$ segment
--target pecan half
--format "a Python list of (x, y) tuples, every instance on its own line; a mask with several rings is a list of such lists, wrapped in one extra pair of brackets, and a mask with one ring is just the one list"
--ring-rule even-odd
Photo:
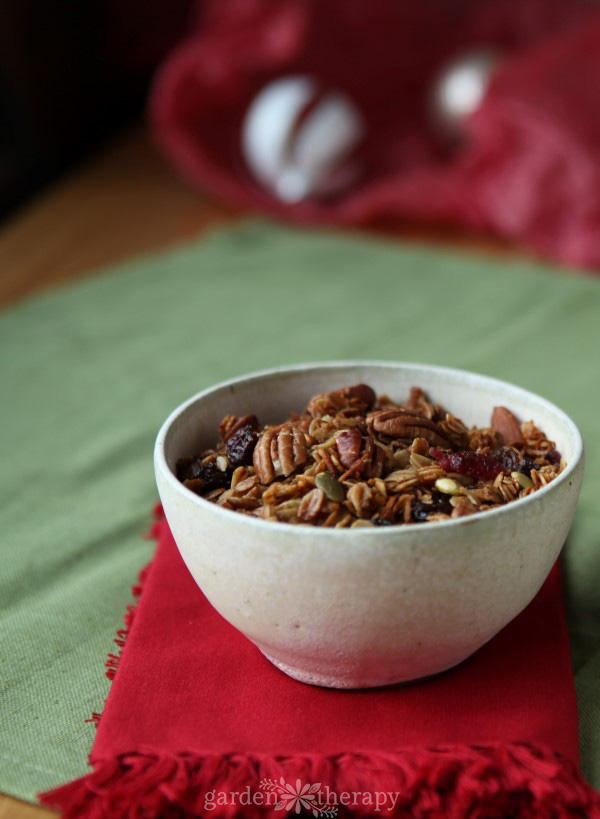
[(376, 432), (390, 437), (407, 439), (422, 438), (436, 445), (448, 446), (452, 444), (438, 424), (424, 417), (404, 409), (393, 409), (391, 410), (383, 410), (372, 413), (367, 417), (367, 425)]
[(313, 397), (307, 405), (307, 411), (313, 416), (335, 413), (342, 409), (352, 409), (363, 412), (369, 409), (375, 404), (376, 394), (372, 388), (364, 384), (359, 384), (348, 387), (344, 387), (329, 393), (321, 393)]
[(347, 469), (351, 467), (360, 455), (362, 444), (362, 436), (357, 428), (344, 430), (336, 436), (336, 445), (340, 463)]
[(429, 401), (424, 391), (420, 388), (412, 386), (407, 404), (407, 408), (416, 413), (431, 420), (433, 419), (434, 413), (434, 407)]
[(367, 478), (378, 478), (382, 475), (385, 463), (385, 453), (381, 447), (376, 444), (373, 438), (369, 436), (365, 450), (369, 457), (362, 470), (363, 476)]
[(516, 417), (506, 407), (500, 406), (496, 406), (493, 411), (491, 423), (492, 429), (501, 436), (503, 443), (507, 445), (523, 443), (524, 440), (520, 425)]
[(385, 453), (380, 447), (376, 445), (374, 439), (369, 435), (366, 440), (366, 444), (363, 453), (347, 469), (340, 478), (341, 481), (347, 480), (351, 476), (362, 476), (366, 478), (376, 478), (381, 477), (385, 463)]
[(469, 449), (469, 431), (462, 422), (449, 414), (448, 413), (445, 419), (439, 422), (443, 433), (458, 449)]
[(308, 459), (308, 452), (303, 432), (297, 427), (289, 423), (285, 423), (279, 427), (269, 427), (262, 432), (254, 450), (253, 463), (256, 474), (261, 484), (268, 484), (278, 475), (288, 476), (299, 466)]
[(275, 427), (269, 427), (261, 433), (253, 454), (253, 466), (261, 484), (268, 484), (274, 479), (275, 475), (274, 466), (271, 457), (271, 443), (275, 435)]
[(434, 421), (441, 421), (445, 416), (445, 410), (438, 404), (433, 404), (429, 399), (426, 393), (420, 388), (416, 387), (412, 387), (410, 391), (410, 395), (406, 405), (407, 408), (415, 412), (419, 415)]

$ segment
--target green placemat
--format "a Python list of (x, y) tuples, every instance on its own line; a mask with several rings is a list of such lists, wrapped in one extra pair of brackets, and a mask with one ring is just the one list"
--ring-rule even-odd
[(584, 774), (600, 787), (600, 504), (600, 458), (598, 332), (600, 313), (600, 281), (524, 262), (493, 260), (372, 239), (293, 230), (252, 221), (173, 251), (135, 261), (96, 278), (25, 303), (0, 317), (0, 381), (2, 391), (0, 617), (0, 790), (30, 800), (38, 792), (85, 773), (94, 728), (83, 719), (101, 709), (109, 687), (102, 669), (139, 568), (152, 557), (153, 545), (139, 536), (150, 525), (149, 511), (156, 497), (152, 464), (153, 439), (162, 420), (183, 399), (214, 382), (251, 370), (294, 362), (354, 358), (420, 361), (471, 369), (515, 382), (554, 400), (576, 419), (586, 440), (588, 461), (583, 493), (566, 554), (569, 611), (581, 720), (581, 740)]

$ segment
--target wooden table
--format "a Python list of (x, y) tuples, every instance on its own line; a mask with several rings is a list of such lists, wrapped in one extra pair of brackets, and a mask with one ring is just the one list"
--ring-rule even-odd
[[(128, 256), (161, 248), (199, 234), (211, 226), (240, 218), (241, 214), (217, 202), (182, 182), (156, 152), (143, 129), (138, 127), (127, 132), (88, 164), (42, 195), (33, 204), (6, 223), (0, 231), (0, 305), (7, 305), (46, 288), (84, 276), (96, 268), (116, 262)], [(381, 231), (403, 238), (415, 238), (498, 255), (512, 254), (511, 248), (497, 241), (467, 237), (439, 228), (424, 229), (406, 225), (394, 225)], [(55, 815), (50, 811), (0, 795), (0, 819), (38, 819)]]
[[(0, 305), (5, 305), (56, 284), (78, 278), (101, 266), (110, 264), (131, 255), (165, 247), (196, 235), (213, 225), (240, 218), (240, 214), (182, 182), (155, 150), (144, 131), (138, 128), (130, 130), (88, 164), (40, 196), (38, 200), (0, 228)], [(382, 233), (452, 245), (498, 255), (512, 253), (510, 247), (496, 240), (464, 236), (443, 228), (423, 228), (402, 224), (381, 228)]]

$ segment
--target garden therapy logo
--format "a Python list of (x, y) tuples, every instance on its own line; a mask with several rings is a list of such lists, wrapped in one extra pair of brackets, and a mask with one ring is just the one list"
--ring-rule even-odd
[[(268, 806), (276, 811), (286, 811), (290, 815), (309, 814), (319, 819), (332, 819), (338, 815), (338, 805), (350, 807), (369, 807), (373, 812), (385, 811), (389, 813), (402, 803), (402, 793), (386, 791), (350, 791), (333, 792), (328, 785), (320, 783), (304, 784), (297, 778), (295, 784), (286, 782), (284, 777), (278, 779), (268, 778), (261, 779), (255, 791), (249, 784), (236, 791), (216, 790), (207, 791), (204, 796), (204, 809), (208, 812), (227, 806)], [(219, 815), (234, 815), (236, 811), (219, 813)]]
[(317, 801), (317, 794), (320, 790), (321, 783), (303, 785), (300, 779), (296, 780), (295, 786), (287, 783), (282, 776), (278, 782), (272, 779), (262, 779), (259, 786), (263, 790), (277, 795), (278, 799), (274, 810), (284, 809), (299, 814), (303, 809), (311, 812), (314, 817), (334, 817), (338, 811), (338, 806), (324, 805)]

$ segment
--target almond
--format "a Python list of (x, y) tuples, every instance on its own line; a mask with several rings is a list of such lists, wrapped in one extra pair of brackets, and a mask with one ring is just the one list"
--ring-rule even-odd
[(512, 412), (505, 407), (501, 406), (496, 406), (493, 411), (491, 422), (492, 429), (499, 434), (504, 444), (508, 445), (524, 443), (524, 439), (519, 422)]

